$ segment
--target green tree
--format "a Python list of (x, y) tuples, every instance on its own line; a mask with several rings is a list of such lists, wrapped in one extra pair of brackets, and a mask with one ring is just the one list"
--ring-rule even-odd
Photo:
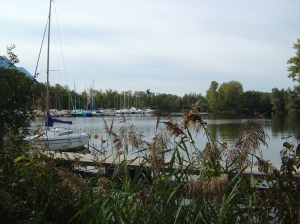
[(253, 112), (251, 111), (258, 110), (260, 106), (260, 92), (256, 91), (246, 91), (243, 96), (244, 101), (243, 102), (243, 107), (247, 109), (247, 110)]
[(270, 112), (272, 108), (272, 106), (270, 103), (270, 93), (266, 93), (257, 91), (246, 91), (243, 95), (243, 108), (249, 112), (253, 112), (256, 111), (261, 113)]
[[(150, 92), (150, 89), (147, 89), (146, 92), (147, 97), (146, 102), (149, 104), (151, 101), (152, 92)], [(148, 106), (149, 106), (149, 105), (148, 104)]]
[(300, 98), (297, 97), (297, 92), (292, 90), (288, 88), (284, 95), (285, 106), (285, 110), (289, 113), (295, 113), (299, 112), (300, 104)]
[(206, 97), (205, 97), (200, 94), (202, 93), (198, 94), (197, 98), (197, 102), (198, 100), (199, 102), (200, 111), (208, 111), (208, 103)]
[(264, 92), (262, 93), (261, 94), (260, 103), (261, 107), (260, 105), (261, 112), (266, 113), (264, 112), (268, 112), (270, 113), (272, 109), (272, 104), (270, 103), (270, 99), (271, 93)]
[(237, 81), (229, 81), (231, 82), (224, 83), (223, 82), (218, 90), (218, 107), (222, 110), (227, 110), (240, 109), (240, 108), (242, 104), (243, 88), (241, 83)]
[(293, 47), (296, 51), (296, 56), (290, 58), (286, 63), (291, 65), (288, 67), (288, 71), (289, 73), (288, 77), (293, 79), (293, 81), (295, 81), (300, 82), (300, 39), (297, 39), (297, 43), (296, 44), (295, 42)]
[(272, 91), (270, 99), (270, 102), (273, 106), (272, 110), (276, 111), (274, 112), (277, 113), (284, 113), (285, 109), (285, 99), (284, 101), (285, 90), (283, 89), (279, 90), (278, 88), (273, 88)]
[(217, 90), (219, 85), (216, 81), (212, 81), (210, 86), (209, 90), (206, 91), (207, 105), (209, 110), (214, 111), (218, 110), (217, 109), (218, 98), (218, 94)]
[(0, 102), (0, 149), (3, 145), (3, 139), (4, 135), (11, 131), (14, 135), (18, 136), (20, 130), (25, 129), (28, 125), (30, 121), (30, 117), (28, 113), (31, 109), (32, 104), (33, 100), (33, 87), (34, 79), (28, 77), (23, 73), (16, 69), (15, 64), (19, 62), (18, 58), (12, 51), (15, 47), (13, 44), (11, 47), (7, 47), (7, 52), (8, 58), (2, 55), (0, 59), (2, 61), (9, 61), (8, 67), (4, 66), (0, 66), (0, 97), (1, 95)]

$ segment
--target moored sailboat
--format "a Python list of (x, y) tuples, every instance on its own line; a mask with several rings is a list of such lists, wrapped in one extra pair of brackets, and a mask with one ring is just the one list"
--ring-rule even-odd
[(49, 13), (48, 22), (48, 36), (47, 59), (47, 66), (46, 99), (46, 116), (45, 129), (39, 131), (39, 134), (33, 136), (29, 136), (23, 139), (27, 141), (32, 145), (44, 145), (48, 151), (65, 150), (72, 150), (84, 147), (89, 142), (90, 136), (87, 132), (80, 133), (76, 132), (70, 129), (70, 125), (66, 128), (53, 128), (54, 123), (62, 123), (71, 125), (73, 123), (70, 121), (64, 121), (55, 119), (50, 115), (49, 104), (49, 63), (50, 57), (49, 59), (50, 45), (50, 33), (51, 11), (51, 0), (50, 1)]

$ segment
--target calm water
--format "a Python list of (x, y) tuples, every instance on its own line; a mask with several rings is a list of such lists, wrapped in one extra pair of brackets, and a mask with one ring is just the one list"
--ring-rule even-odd
[[(300, 133), (299, 116), (279, 116), (275, 115), (271, 117), (266, 117), (266, 123), (265, 130), (269, 136), (269, 141), (267, 139), (268, 147), (262, 146), (263, 158), (269, 160), (276, 165), (281, 165), (279, 153), (283, 148), (283, 143), (286, 137), (293, 136), (287, 140), (296, 144), (295, 134)], [(239, 135), (239, 131), (242, 125), (247, 119), (246, 115), (221, 114), (203, 113), (202, 117), (207, 123), (207, 128), (213, 137), (219, 141), (224, 141), (233, 146)], [(59, 118), (65, 120), (72, 120), (74, 123), (73, 128), (76, 129), (81, 127), (87, 129), (89, 133), (93, 136), (93, 134), (98, 134), (99, 138), (98, 140), (91, 139), (91, 144), (98, 148), (101, 145), (100, 138), (107, 139), (107, 135), (104, 129), (104, 123), (101, 117), (71, 117), (69, 118)], [(133, 124), (145, 135), (144, 139), (150, 141), (156, 132), (156, 125), (157, 117), (154, 115), (136, 115), (125, 115), (127, 128), (128, 127)], [(107, 116), (105, 119), (109, 127), (113, 123), (113, 130), (117, 133), (120, 127), (125, 124), (120, 122), (123, 118), (119, 115), (112, 117)], [(203, 130), (195, 138), (195, 144), (200, 150), (204, 149), (207, 140)], [(181, 119), (181, 114), (173, 114), (173, 119)], [(165, 127), (161, 124), (158, 129), (162, 131)], [(161, 121), (165, 120), (162, 116)]]

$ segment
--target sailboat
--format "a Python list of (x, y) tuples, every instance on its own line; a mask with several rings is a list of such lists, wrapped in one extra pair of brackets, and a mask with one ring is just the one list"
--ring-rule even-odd
[[(50, 115), (49, 104), (49, 64), (50, 58), (49, 60), (50, 44), (50, 32), (51, 10), (51, 0), (50, 1), (49, 15), (48, 22), (48, 35), (47, 58), (47, 71), (46, 104), (46, 114), (45, 129), (41, 129), (37, 135), (29, 136), (24, 139), (32, 145), (42, 145), (46, 146), (47, 150), (51, 151), (64, 150), (68, 151), (73, 150), (84, 147), (89, 142), (90, 136), (88, 133), (78, 133), (70, 129), (70, 125), (72, 124), (72, 121), (66, 121), (55, 119)], [(69, 124), (68, 128), (53, 128), (54, 123), (60, 123)]]

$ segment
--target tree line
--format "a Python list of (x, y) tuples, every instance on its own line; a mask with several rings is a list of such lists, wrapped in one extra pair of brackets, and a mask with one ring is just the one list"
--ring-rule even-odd
[[(83, 109), (90, 110), (102, 108), (125, 108), (129, 109), (132, 107), (141, 108), (149, 106), (153, 109), (172, 112), (179, 112), (183, 109), (190, 109), (193, 104), (199, 101), (199, 109), (202, 111), (219, 112), (230, 111), (252, 113), (255, 111), (262, 113), (300, 113), (300, 86), (295, 86), (294, 89), (279, 89), (274, 87), (271, 92), (249, 91), (243, 91), (243, 87), (241, 83), (237, 81), (233, 81), (225, 82), (220, 85), (216, 81), (212, 81), (210, 86), (206, 93), (206, 97), (199, 93), (186, 93), (183, 97), (171, 94), (161, 93), (157, 93), (151, 92), (149, 88), (145, 91), (131, 91), (131, 90), (119, 92), (111, 89), (101, 90), (89, 89), (79, 93), (70, 90), (68, 86), (63, 86), (56, 84), (49, 87), (50, 102), (51, 108), (60, 110)], [(43, 99), (46, 88), (45, 84), (41, 83), (34, 83), (34, 95), (33, 100), (40, 103), (39, 99)]]

